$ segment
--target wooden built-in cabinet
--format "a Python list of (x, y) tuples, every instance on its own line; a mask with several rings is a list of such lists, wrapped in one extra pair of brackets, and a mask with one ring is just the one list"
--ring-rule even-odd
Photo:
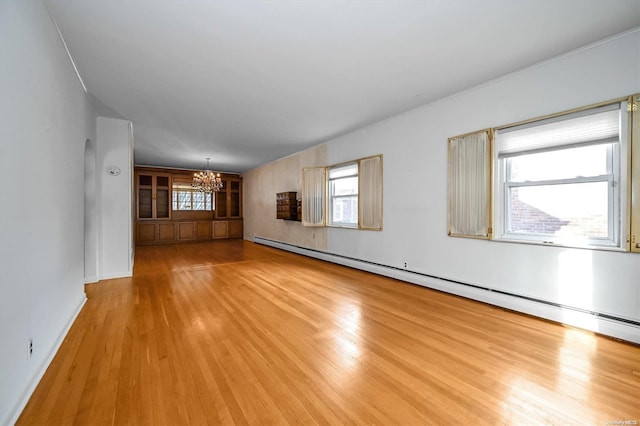
[(171, 207), (171, 201), (170, 197), (171, 189), (171, 176), (166, 174), (148, 173), (136, 173), (137, 191), (137, 219), (170, 219)]
[(223, 186), (216, 194), (216, 207), (214, 212), (213, 235), (213, 239), (228, 238), (243, 238), (242, 203), (242, 178), (237, 176), (222, 176)]
[(136, 190), (136, 206), (137, 210), (136, 243), (157, 243), (171, 241), (175, 240), (175, 228), (171, 220), (171, 175), (164, 173), (159, 173), (151, 171), (137, 171), (135, 174)]
[(191, 241), (203, 241), (226, 238), (243, 238), (242, 201), (242, 177), (222, 174), (223, 188), (213, 195), (215, 210), (202, 211), (172, 210), (173, 206), (172, 182), (189, 182), (194, 173), (186, 170), (162, 169), (139, 167), (135, 171), (136, 197), (136, 244), (161, 244)]
[(276, 204), (277, 210), (276, 219), (293, 220), (297, 220), (301, 219), (301, 216), (298, 216), (298, 211), (297, 192), (293, 192), (282, 192), (276, 194)]

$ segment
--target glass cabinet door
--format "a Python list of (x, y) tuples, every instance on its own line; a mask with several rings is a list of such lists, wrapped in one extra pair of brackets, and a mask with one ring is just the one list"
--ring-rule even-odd
[(156, 218), (170, 218), (170, 197), (169, 176), (156, 176)]
[(153, 210), (152, 206), (153, 192), (153, 177), (150, 175), (144, 175), (140, 174), (142, 175), (138, 175), (138, 218), (143, 219), (149, 219), (153, 218)]
[(240, 180), (231, 180), (229, 187), (229, 217), (241, 217), (241, 203)]
[(137, 215), (138, 219), (170, 219), (170, 207), (171, 198), (170, 177), (167, 175), (143, 174), (137, 174)]
[(228, 181), (223, 179), (223, 185), (221, 189), (217, 192), (215, 197), (216, 199), (215, 218), (225, 218), (229, 216), (227, 211), (228, 205), (227, 201), (228, 191)]

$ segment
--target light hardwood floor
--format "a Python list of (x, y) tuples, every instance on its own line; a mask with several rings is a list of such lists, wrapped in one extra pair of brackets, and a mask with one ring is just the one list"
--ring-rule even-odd
[(640, 420), (640, 347), (379, 276), (236, 240), (137, 248), (134, 278), (103, 281), (86, 287), (88, 301), (19, 420), (18, 425), (88, 425), (129, 424), (149, 425), (216, 424), (453, 424), (601, 424), (616, 420)]

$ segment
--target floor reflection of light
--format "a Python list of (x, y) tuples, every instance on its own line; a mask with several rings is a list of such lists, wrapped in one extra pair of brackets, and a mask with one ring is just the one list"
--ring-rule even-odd
[(575, 400), (571, 394), (559, 393), (549, 389), (533, 381), (520, 377), (514, 377), (506, 396), (502, 402), (502, 423), (508, 424), (597, 424), (597, 420), (588, 409), (585, 404)]
[(205, 330), (205, 326), (203, 321), (202, 320), (198, 315), (197, 317), (193, 317), (191, 321), (193, 327), (197, 328), (198, 330), (203, 331)]
[(360, 306), (352, 303), (345, 303), (338, 308), (337, 317), (337, 327), (334, 333), (334, 338), (336, 349), (337, 360), (340, 367), (351, 370), (357, 366), (361, 354), (360, 343), (361, 312)]
[(578, 330), (567, 329), (565, 333), (563, 346), (559, 349), (559, 375), (556, 389), (560, 392), (571, 395), (576, 399), (582, 401), (586, 400), (589, 396), (591, 375), (591, 357), (595, 350), (597, 343), (594, 335)]
[(529, 422), (536, 421), (547, 418), (549, 414), (539, 408), (546, 406), (538, 401), (540, 393), (539, 386), (529, 380), (519, 377), (514, 377), (510, 382), (508, 391), (506, 396), (502, 402), (503, 419), (505, 423), (513, 424), (518, 423), (523, 423), (528, 424)]
[(357, 366), (359, 357), (361, 353), (358, 343), (354, 341), (352, 336), (348, 336), (338, 333), (335, 338), (336, 347), (339, 358), (339, 363), (341, 367), (346, 368), (350, 370)]
[[(504, 423), (513, 424), (517, 423), (528, 424), (554, 424), (558, 422), (573, 424), (597, 424), (597, 419), (589, 408), (591, 381), (591, 357), (597, 348), (597, 341), (594, 335), (580, 330), (566, 328), (563, 344), (559, 349), (556, 363), (550, 359), (544, 375), (540, 376), (542, 381), (532, 380), (520, 375), (513, 376), (508, 382), (509, 387), (502, 402), (502, 415)], [(552, 380), (555, 372), (555, 389), (552, 382), (547, 386), (549, 382), (548, 374)]]
[(361, 315), (360, 306), (353, 304), (349, 303), (344, 305), (340, 307), (338, 314), (338, 323), (341, 329), (349, 333), (357, 335), (359, 334)]

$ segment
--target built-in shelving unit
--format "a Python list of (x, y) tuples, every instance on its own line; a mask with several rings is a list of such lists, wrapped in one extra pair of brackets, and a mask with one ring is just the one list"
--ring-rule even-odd
[(181, 191), (193, 176), (193, 171), (186, 170), (137, 167), (135, 171), (136, 211), (136, 244), (161, 244), (229, 238), (243, 238), (242, 197), (242, 178), (236, 175), (222, 174), (223, 186), (220, 191), (212, 194), (214, 210), (174, 210), (173, 191), (174, 182)]

